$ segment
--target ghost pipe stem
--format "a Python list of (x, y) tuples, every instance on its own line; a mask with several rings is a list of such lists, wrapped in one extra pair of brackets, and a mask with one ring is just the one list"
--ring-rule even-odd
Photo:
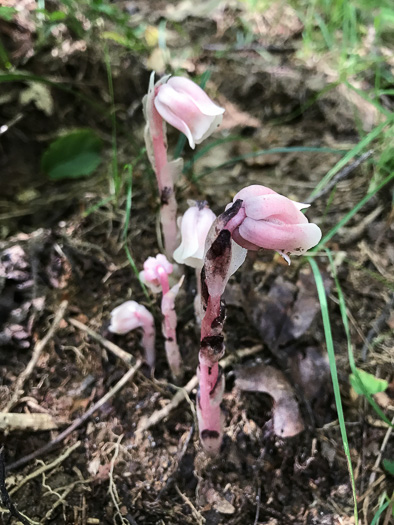
[(221, 411), (220, 406), (224, 389), (224, 378), (217, 363), (224, 353), (223, 325), (225, 318), (225, 310), (221, 298), (229, 278), (244, 262), (247, 249), (257, 250), (261, 248), (276, 250), (290, 263), (289, 255), (303, 253), (317, 244), (322, 236), (319, 226), (309, 222), (301, 210), (309, 206), (292, 201), (268, 188), (256, 185), (242, 189), (234, 198), (234, 202), (228, 205), (225, 212), (216, 219), (208, 234), (206, 242), (206, 252), (201, 276), (202, 284), (202, 306), (205, 313), (201, 326), (201, 339), (199, 357), (199, 378), (200, 384), (197, 400), (197, 409), (200, 437), (203, 446), (208, 453), (215, 454), (219, 452), (223, 436)]
[(174, 185), (183, 168), (183, 162), (180, 158), (168, 163), (167, 156), (167, 148), (165, 128), (165, 121), (186, 135), (192, 149), (212, 134), (222, 121), (224, 109), (216, 105), (198, 85), (186, 78), (166, 76), (154, 85), (154, 76), (152, 72), (148, 94), (144, 100), (144, 108), (147, 125), (145, 131), (145, 140), (150, 161), (155, 170), (159, 187), (161, 203), (161, 219), (165, 244), (167, 255), (171, 256), (176, 246), (176, 204), (174, 190)]
[(201, 278), (202, 309), (205, 313), (201, 325), (201, 336), (198, 373), (200, 385), (197, 400), (197, 409), (200, 437), (203, 447), (208, 453), (213, 455), (219, 452), (223, 435), (223, 417), (220, 406), (224, 390), (224, 376), (218, 364), (225, 351), (223, 331), (223, 326), (225, 318), (225, 307), (221, 298), (230, 275), (245, 261), (246, 250), (235, 245), (231, 238), (231, 231), (226, 228), (228, 222), (239, 212), (241, 201), (237, 202), (215, 220), (208, 234), (206, 242), (206, 253)]
[(174, 378), (178, 382), (181, 378), (183, 373), (181, 356), (177, 342), (176, 334), (177, 318), (175, 308), (175, 299), (178, 292), (183, 281), (183, 276), (177, 285), (170, 288), (169, 283), (169, 276), (173, 271), (173, 266), (163, 254), (159, 254), (155, 257), (149, 257), (144, 264), (144, 269), (140, 274), (140, 279), (155, 293), (162, 292), (161, 310), (163, 315), (162, 332), (165, 339), (165, 347), (168, 363)]
[(176, 381), (178, 381), (182, 378), (183, 374), (182, 360), (177, 340), (176, 334), (177, 318), (175, 308), (175, 300), (183, 281), (183, 275), (181, 280), (162, 296), (161, 308), (163, 316), (163, 322), (162, 329), (165, 340), (165, 348), (168, 362), (173, 376)]
[(181, 160), (169, 163), (167, 157), (167, 145), (164, 120), (157, 110), (154, 101), (162, 81), (154, 85), (154, 73), (152, 73), (148, 93), (144, 99), (144, 110), (146, 121), (145, 136), (145, 140), (148, 156), (152, 166), (155, 172), (158, 185), (160, 200), (160, 218), (164, 241), (165, 252), (170, 258), (175, 249), (177, 241), (177, 230), (176, 221), (177, 205), (174, 190), (174, 184), (178, 174), (182, 171), (183, 163)]

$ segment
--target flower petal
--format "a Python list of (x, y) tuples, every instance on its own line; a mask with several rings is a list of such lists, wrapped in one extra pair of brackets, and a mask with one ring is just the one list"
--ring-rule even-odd
[(245, 240), (251, 243), (266, 249), (271, 249), (287, 253), (301, 254), (316, 245), (317, 245), (321, 238), (321, 230), (317, 225), (312, 223), (296, 224), (277, 224), (266, 221), (256, 221), (247, 217), (240, 226), (239, 231), (240, 236)]
[(200, 86), (189, 79), (181, 77), (171, 77), (166, 84), (170, 85), (175, 90), (180, 93), (184, 93), (188, 94), (198, 108), (203, 114), (211, 116), (220, 115), (224, 113), (225, 109), (215, 104)]
[(245, 200), (249, 198), (256, 197), (261, 195), (278, 194), (275, 191), (267, 187), (260, 185), (251, 185), (240, 190), (234, 197), (233, 200), (234, 203), (238, 199)]
[(247, 218), (248, 217), (255, 220), (268, 220), (274, 222), (280, 222), (288, 224), (308, 223), (308, 220), (305, 216), (297, 207), (293, 201), (279, 194), (270, 194), (268, 195), (262, 195), (251, 198), (244, 199), (244, 206)]

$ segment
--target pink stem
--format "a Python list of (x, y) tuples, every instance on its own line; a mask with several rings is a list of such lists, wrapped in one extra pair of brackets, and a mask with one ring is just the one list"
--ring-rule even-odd
[(233, 267), (233, 250), (231, 236), (231, 231), (238, 226), (238, 216), (242, 201), (237, 201), (214, 222), (208, 234), (206, 244), (207, 248), (201, 278), (201, 292), (202, 302), (205, 309), (205, 314), (201, 324), (201, 339), (199, 357), (199, 378), (200, 384), (197, 402), (197, 410), (200, 438), (203, 446), (208, 453), (215, 454), (219, 452), (223, 435), (223, 418), (220, 406), (224, 390), (224, 378), (218, 362), (224, 353), (223, 325), (225, 318), (225, 310), (221, 298)]
[(172, 258), (172, 255), (177, 245), (177, 230), (176, 219), (177, 207), (174, 189), (174, 182), (171, 169), (167, 157), (167, 145), (164, 130), (164, 122), (153, 102), (159, 88), (155, 88), (154, 94), (150, 100), (150, 107), (148, 113), (150, 117), (149, 128), (151, 135), (154, 159), (154, 165), (160, 196), (161, 207), (160, 208), (160, 217), (164, 240), (164, 245), (167, 256)]
[(173, 376), (176, 381), (179, 381), (183, 375), (182, 360), (177, 340), (176, 332), (177, 318), (175, 308), (175, 299), (183, 280), (183, 277), (180, 282), (171, 288), (170, 290), (163, 294), (161, 305), (163, 316), (162, 332), (165, 338), (165, 348), (168, 362)]
[(160, 283), (162, 288), (162, 292), (163, 296), (169, 291), (169, 282), (168, 275), (164, 268), (160, 265), (157, 269), (157, 273), (159, 277)]

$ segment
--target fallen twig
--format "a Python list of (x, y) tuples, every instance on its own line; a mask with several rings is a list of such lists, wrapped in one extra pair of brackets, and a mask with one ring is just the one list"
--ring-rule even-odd
[[(162, 408), (152, 413), (150, 417), (141, 419), (136, 432), (136, 437), (140, 437), (143, 432), (156, 425), (168, 416), (173, 409), (175, 409), (198, 384), (198, 379), (196, 374), (189, 381), (182, 389), (181, 387), (168, 404)], [(262, 350), (262, 345), (257, 345), (251, 348), (246, 348), (228, 356), (220, 361), (219, 363), (224, 369), (236, 361), (243, 358), (254, 355)]]
[(77, 428), (83, 424), (86, 420), (112, 397), (130, 380), (141, 366), (143, 361), (137, 360), (134, 366), (128, 370), (120, 380), (98, 401), (86, 412), (81, 417), (77, 419), (67, 428), (62, 432), (52, 441), (42, 447), (13, 463), (7, 467), (7, 471), (18, 468), (41, 455), (51, 450), (60, 443)]
[(66, 458), (70, 456), (74, 450), (75, 450), (81, 445), (81, 441), (77, 441), (77, 442), (67, 449), (51, 463), (43, 465), (36, 470), (29, 474), (24, 477), (18, 485), (12, 488), (9, 492), (10, 496), (14, 494), (17, 491), (29, 481), (42, 474), (49, 470), (53, 469), (63, 462)]
[(17, 403), (22, 393), (22, 390), (25, 382), (31, 374), (34, 369), (43, 350), (55, 333), (64, 315), (68, 305), (68, 301), (63, 301), (60, 305), (52, 324), (44, 338), (36, 343), (30, 360), (24, 371), (19, 376), (16, 382), (12, 397), (3, 410), (3, 412), (9, 412), (12, 407)]
[(134, 356), (128, 353), (121, 348), (117, 345), (106, 339), (96, 332), (81, 322), (73, 318), (68, 318), (67, 320), (69, 323), (82, 331), (86, 332), (90, 337), (98, 342), (106, 349), (111, 352), (123, 361), (129, 366), (136, 363)]
[(6, 413), (0, 412), (0, 430), (9, 432), (18, 430), (41, 431), (53, 430), (59, 428), (53, 417), (48, 414), (34, 413), (29, 414), (25, 413)]

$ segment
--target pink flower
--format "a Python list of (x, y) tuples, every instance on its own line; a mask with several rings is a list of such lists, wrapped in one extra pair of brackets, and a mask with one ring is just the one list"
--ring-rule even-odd
[(183, 216), (181, 222), (181, 245), (174, 251), (173, 256), (176, 262), (200, 269), (202, 268), (203, 264), (205, 241), (209, 230), (216, 217), (216, 216), (208, 206), (204, 200), (196, 203), (187, 210)]
[(134, 329), (139, 328), (143, 328), (143, 336), (141, 342), (142, 346), (145, 350), (145, 360), (152, 369), (154, 367), (155, 359), (155, 332), (154, 319), (151, 313), (146, 308), (135, 301), (126, 301), (111, 311), (111, 322), (108, 330), (114, 333), (123, 335)]
[(233, 232), (232, 236), (235, 242), (247, 249), (255, 250), (262, 248), (276, 250), (290, 263), (289, 255), (293, 254), (300, 255), (319, 243), (321, 236), (321, 230), (316, 224), (310, 223), (301, 210), (310, 206), (309, 205), (295, 202), (263, 186), (253, 185), (243, 189), (235, 195), (234, 200), (242, 199), (242, 205), (236, 216), (227, 224), (226, 228)]
[(162, 291), (164, 295), (169, 290), (168, 275), (172, 273), (173, 269), (173, 266), (163, 254), (159, 254), (155, 257), (148, 257), (144, 264), (144, 270), (140, 272), (140, 280), (151, 289), (153, 293), (158, 293)]
[(172, 77), (164, 84), (160, 85), (154, 100), (154, 104), (158, 112), (164, 120), (186, 135), (191, 148), (195, 149), (195, 144), (199, 144), (213, 132), (220, 124), (222, 120), (222, 116), (225, 110), (215, 104), (201, 88), (191, 80), (180, 77)]

